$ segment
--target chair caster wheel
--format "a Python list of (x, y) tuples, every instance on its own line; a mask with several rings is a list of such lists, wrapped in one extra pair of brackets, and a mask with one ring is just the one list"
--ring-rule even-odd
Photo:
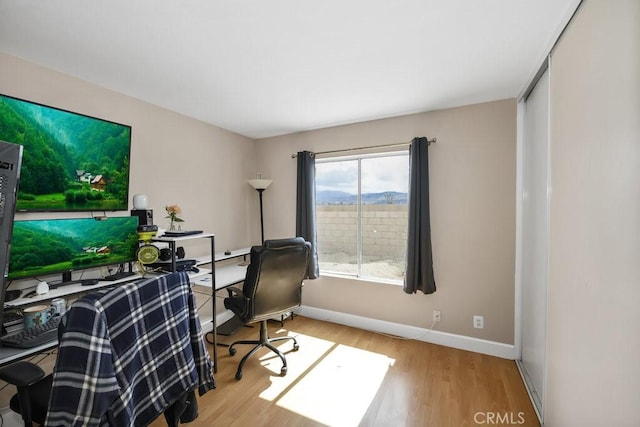
[(297, 344), (296, 343), (293, 347), (293, 351), (298, 351), (299, 349), (299, 345)]
[(232, 357), (233, 356), (236, 354), (237, 350), (235, 348), (231, 347), (229, 349), (229, 353)]
[(242, 373), (241, 371), (237, 371), (235, 377), (237, 381), (238, 379), (238, 381), (242, 379)]
[(285, 366), (284, 365), (281, 369), (280, 375), (283, 376), (285, 376), (287, 372), (287, 367)]

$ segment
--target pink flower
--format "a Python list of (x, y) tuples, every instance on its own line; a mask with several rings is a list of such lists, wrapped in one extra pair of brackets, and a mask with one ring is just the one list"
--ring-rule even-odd
[(182, 212), (181, 208), (177, 205), (166, 205), (165, 209), (168, 215), (166, 218), (170, 218), (172, 223), (175, 222), (183, 222), (185, 221), (177, 216), (177, 215), (182, 213)]

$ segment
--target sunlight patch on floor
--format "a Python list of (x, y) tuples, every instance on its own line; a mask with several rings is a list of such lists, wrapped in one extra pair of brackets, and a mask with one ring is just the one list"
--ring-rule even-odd
[[(389, 367), (396, 361), (384, 355), (330, 342), (309, 336), (289, 332), (297, 337), (300, 345), (300, 351), (286, 353), (289, 373), (283, 377), (279, 377), (280, 360), (271, 354), (264, 357), (262, 363), (274, 372), (271, 386), (259, 396), (269, 400), (275, 400), (277, 405), (323, 424), (334, 426), (357, 426), (366, 412), (383, 381)], [(280, 349), (287, 351), (292, 347), (291, 343), (284, 343)]]
[(287, 335), (295, 336), (300, 347), (299, 351), (291, 351), (293, 345), (292, 341), (285, 341), (277, 345), (277, 348), (284, 353), (288, 363), (288, 371), (286, 376), (280, 377), (280, 371), (282, 363), (279, 357), (271, 352), (266, 354), (260, 358), (261, 364), (273, 372), (272, 381), (272, 385), (261, 393), (259, 397), (271, 401), (275, 399), (286, 390), (318, 360), (333, 347), (335, 343), (310, 336), (301, 334), (291, 331)]

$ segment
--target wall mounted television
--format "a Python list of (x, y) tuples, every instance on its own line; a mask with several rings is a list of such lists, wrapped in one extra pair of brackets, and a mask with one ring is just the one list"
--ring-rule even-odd
[(21, 179), (16, 208), (18, 212), (51, 211), (74, 212), (83, 211), (128, 211), (129, 176), (130, 172), (131, 126), (125, 125), (5, 95), (0, 95), (0, 140), (22, 145), (24, 149)]
[(134, 216), (128, 217), (111, 217), (104, 219), (87, 218), (75, 219), (16, 220), (14, 223), (7, 279), (12, 280), (30, 278), (40, 279), (44, 276), (62, 273), (62, 282), (70, 282), (72, 271), (84, 270), (109, 265), (125, 263), (137, 260), (138, 238), (137, 232), (138, 218)]

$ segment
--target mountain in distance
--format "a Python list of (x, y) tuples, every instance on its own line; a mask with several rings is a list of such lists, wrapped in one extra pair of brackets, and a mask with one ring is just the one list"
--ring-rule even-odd
[(328, 190), (324, 190), (316, 192), (316, 204), (320, 205), (335, 204), (354, 204), (356, 200), (356, 196), (342, 191)]
[[(370, 205), (383, 204), (407, 204), (408, 197), (407, 193), (404, 193), (392, 191), (384, 191), (386, 192), (372, 193), (368, 193), (362, 194), (362, 203)], [(325, 190), (316, 192), (316, 205), (350, 205), (356, 203), (356, 195), (340, 191), (330, 190)]]

